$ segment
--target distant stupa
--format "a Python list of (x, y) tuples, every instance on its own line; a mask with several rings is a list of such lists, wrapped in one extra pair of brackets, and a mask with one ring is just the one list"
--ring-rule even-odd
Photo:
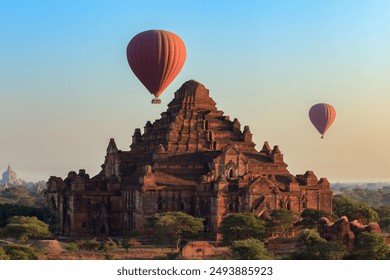
[(22, 180), (18, 179), (17, 175), (11, 168), (10, 164), (9, 164), (7, 169), (4, 173), (3, 171), (1, 183), (3, 185), (23, 186), (21, 185), (23, 184)]

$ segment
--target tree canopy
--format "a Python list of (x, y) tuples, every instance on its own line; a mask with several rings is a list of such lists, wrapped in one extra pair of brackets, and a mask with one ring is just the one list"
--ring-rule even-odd
[(150, 221), (151, 226), (155, 229), (156, 236), (159, 242), (164, 244), (175, 244), (177, 250), (180, 243), (183, 238), (196, 238), (201, 232), (202, 234), (204, 228), (203, 223), (203, 219), (194, 217), (185, 213), (181, 212), (165, 212), (167, 213), (157, 214)]
[(5, 250), (1, 247), (0, 248), (0, 260), (9, 260), (10, 258), (7, 254)]
[(232, 254), (233, 259), (244, 260), (268, 260), (272, 259), (271, 255), (269, 254), (265, 248), (263, 243), (259, 240), (258, 239), (250, 238), (251, 239), (240, 240), (234, 241), (230, 247)]
[(374, 209), (378, 214), (379, 216), (379, 224), (382, 229), (388, 231), (386, 232), (390, 232), (390, 206), (381, 206), (381, 207)]
[(386, 244), (386, 240), (381, 236), (373, 232), (363, 232), (358, 235), (355, 240), (354, 247), (350, 256), (352, 259), (371, 260), (386, 260), (390, 259), (390, 247)]
[(357, 220), (364, 224), (371, 222), (378, 222), (379, 218), (378, 214), (369, 206), (365, 204), (360, 202), (356, 202), (348, 198), (343, 197), (339, 196), (335, 196), (333, 199), (333, 212), (339, 217), (343, 216), (347, 216), (350, 221)]
[(298, 214), (292, 211), (285, 209), (275, 209), (271, 211), (270, 212), (270, 218), (267, 222), (267, 229), (269, 233), (275, 232), (281, 232), (284, 237), (289, 233), (294, 223), (298, 221), (299, 217)]
[(381, 188), (374, 188), (368, 187), (364, 188), (360, 187), (356, 187), (351, 189), (344, 189), (341, 195), (345, 197), (349, 198), (355, 201), (362, 202), (372, 207), (378, 207), (388, 205), (390, 205), (390, 186), (384, 186)]
[(38, 207), (42, 202), (42, 198), (43, 197), (36, 193), (30, 192), (27, 190), (23, 188), (19, 187), (11, 187), (9, 188), (4, 190), (0, 192), (0, 203), (5, 204), (5, 203), (23, 205), (27, 206)]
[(297, 248), (295, 252), (291, 254), (292, 259), (305, 260), (336, 260), (343, 259), (348, 251), (345, 246), (338, 242), (329, 242), (319, 236), (319, 234), (314, 230), (309, 229), (305, 229), (300, 232), (297, 242)]
[(54, 230), (58, 219), (56, 215), (53, 211), (46, 207), (41, 207), (39, 208), (21, 205), (4, 204), (0, 204), (0, 228), (5, 226), (8, 222), (11, 217), (16, 216), (34, 216), (44, 222), (49, 224), (50, 228)]
[(335, 214), (329, 213), (323, 210), (307, 209), (305, 209), (301, 214), (301, 218), (303, 219), (296, 224), (298, 225), (302, 225), (306, 228), (316, 229), (318, 220), (322, 218), (322, 217), (326, 217), (329, 218), (334, 221), (338, 218)]
[(2, 231), (2, 235), (6, 237), (10, 237), (15, 238), (21, 242), (26, 242), (29, 238), (50, 237), (51, 235), (47, 224), (34, 217), (19, 216), (15, 216), (10, 218), (8, 223)]
[(220, 231), (223, 235), (223, 244), (231, 244), (235, 241), (240, 240), (251, 238), (262, 240), (265, 236), (265, 222), (259, 217), (252, 213), (236, 213), (228, 215), (224, 218), (221, 224)]
[[(1, 246), (6, 254), (4, 255), (5, 259), (16, 260), (37, 260), (39, 255), (39, 250), (37, 250), (37, 248), (25, 246), (25, 245), (12, 244), (8, 244), (8, 245)], [(1, 260), (1, 255), (0, 258)]]

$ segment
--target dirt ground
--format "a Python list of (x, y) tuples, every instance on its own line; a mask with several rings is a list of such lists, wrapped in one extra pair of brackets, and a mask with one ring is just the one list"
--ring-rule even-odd
[[(180, 252), (173, 248), (144, 248), (141, 247), (137, 248), (130, 248), (127, 253), (125, 249), (116, 250), (109, 253), (106, 253), (102, 251), (80, 251), (75, 253), (63, 251), (58, 253), (47, 253), (40, 255), (39, 259), (44, 260), (122, 260), (163, 259), (180, 259)], [(229, 253), (229, 247), (221, 247), (215, 249), (216, 256), (222, 256)]]
[(127, 251), (123, 249), (117, 250), (107, 253), (100, 251), (81, 251), (74, 253), (64, 251), (59, 253), (52, 253), (42, 254), (39, 259), (48, 260), (94, 260), (115, 259), (119, 260), (134, 259), (166, 259), (168, 255), (173, 253), (179, 253), (175, 250), (170, 248), (132, 248)]

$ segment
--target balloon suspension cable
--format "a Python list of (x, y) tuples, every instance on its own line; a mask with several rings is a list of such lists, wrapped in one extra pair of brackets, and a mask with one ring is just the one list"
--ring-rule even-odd
[(153, 98), (151, 102), (153, 104), (161, 104), (161, 100), (158, 98)]

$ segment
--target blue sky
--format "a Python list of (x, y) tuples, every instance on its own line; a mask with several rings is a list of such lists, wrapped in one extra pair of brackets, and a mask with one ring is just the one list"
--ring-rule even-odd
[[(0, 1), (0, 43), (0, 167), (6, 168), (9, 161), (22, 178), (30, 180), (47, 179), (49, 175), (65, 176), (68, 171), (84, 168), (93, 175), (99, 172), (109, 138), (114, 137), (120, 149), (128, 151), (134, 129), (158, 118), (180, 85), (190, 79), (196, 79), (207, 87), (220, 109), (233, 118), (237, 117), (243, 125), (249, 125), (259, 149), (264, 141), (279, 145), (293, 174), (302, 173), (311, 168), (319, 177), (328, 177), (331, 181), (350, 180), (390, 180), (390, 64), (390, 1), (338, 1), (325, 0), (321, 1)], [(182, 71), (162, 96), (162, 103), (159, 107), (150, 105), (151, 96), (132, 73), (126, 61), (125, 50), (128, 42), (136, 34), (147, 29), (165, 29), (178, 34), (187, 46), (187, 59)], [(322, 141), (306, 116), (310, 106), (319, 102), (330, 103), (337, 109), (337, 119)]]

